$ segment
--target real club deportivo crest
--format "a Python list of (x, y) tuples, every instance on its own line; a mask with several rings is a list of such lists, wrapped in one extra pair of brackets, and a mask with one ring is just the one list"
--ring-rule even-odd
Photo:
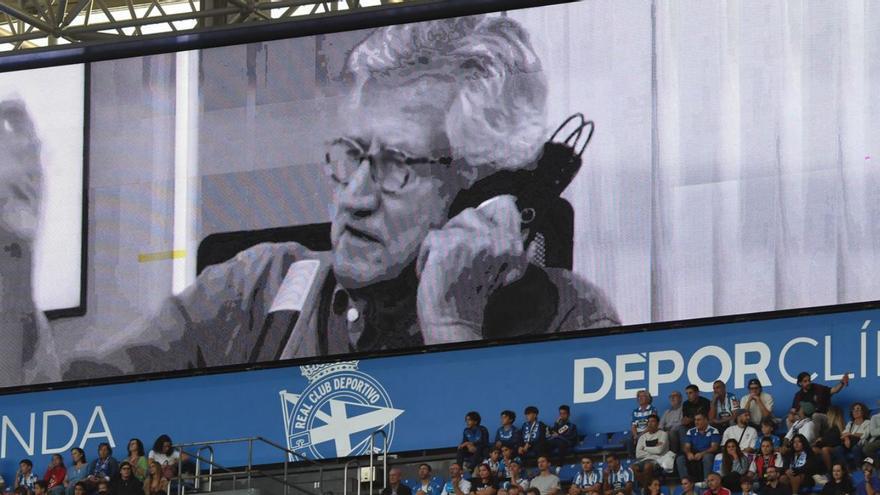
[(314, 459), (356, 456), (367, 453), (372, 432), (383, 428), (387, 434), (389, 448), (393, 440), (395, 419), (405, 411), (395, 408), (383, 386), (372, 377), (358, 370), (358, 360), (338, 363), (300, 366), (301, 373), (309, 382), (301, 394), (290, 393), (285, 390), (280, 391), (287, 445), (290, 450), (307, 457)]

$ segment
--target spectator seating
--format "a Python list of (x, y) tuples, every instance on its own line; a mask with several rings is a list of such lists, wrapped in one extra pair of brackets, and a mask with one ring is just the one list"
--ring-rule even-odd
[(575, 446), (573, 450), (577, 453), (594, 453), (603, 450), (608, 439), (608, 434), (604, 433), (598, 433), (592, 434), (585, 435), (584, 439)]

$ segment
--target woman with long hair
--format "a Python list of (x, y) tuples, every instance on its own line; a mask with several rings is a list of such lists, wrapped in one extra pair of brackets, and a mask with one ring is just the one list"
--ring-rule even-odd
[(163, 470), (161, 465), (156, 461), (150, 461), (149, 463), (147, 476), (144, 482), (144, 489), (145, 495), (162, 495), (166, 493), (169, 481), (163, 476)]
[(51, 495), (60, 495), (65, 492), (64, 481), (67, 475), (67, 471), (63, 461), (63, 457), (59, 454), (53, 454), (51, 458), (51, 462), (44, 475), (44, 480), (47, 485), (47, 492)]
[(838, 462), (833, 465), (831, 471), (831, 476), (829, 480), (824, 486), (822, 491), (822, 495), (851, 495), (856, 492), (847, 468), (845, 464)]
[(829, 407), (827, 415), (827, 425), (821, 436), (814, 441), (812, 448), (815, 454), (820, 455), (825, 467), (825, 472), (830, 472), (832, 467), (832, 455), (842, 444), (841, 436), (844, 429), (843, 414), (842, 410), (838, 407), (833, 405)]
[(146, 457), (143, 442), (137, 438), (131, 438), (128, 443), (128, 456), (125, 460), (131, 465), (133, 476), (140, 481), (143, 482), (146, 476), (148, 467), (148, 461)]
[(483, 463), (476, 467), (476, 476), (471, 481), (471, 490), (478, 495), (495, 495), (497, 491), (497, 484), (490, 468), (487, 464)]
[(863, 402), (855, 402), (850, 408), (850, 420), (846, 425), (841, 435), (841, 444), (835, 452), (837, 460), (845, 462), (849, 454), (852, 454), (853, 461), (850, 467), (855, 468), (855, 464), (860, 463), (864, 456), (862, 448), (868, 435), (868, 429), (870, 424), (868, 407)]
[(720, 473), (722, 478), (722, 486), (728, 489), (732, 492), (739, 491), (741, 480), (744, 476), (748, 476), (750, 462), (747, 456), (742, 452), (736, 439), (731, 438), (725, 442), (722, 454), (722, 461)]
[(643, 490), (643, 495), (661, 495), (661, 484), (658, 478), (652, 478), (647, 484)]
[(75, 447), (70, 450), (72, 462), (70, 468), (67, 469), (64, 484), (67, 495), (74, 495), (75, 490), (77, 485), (84, 481), (88, 475), (88, 467), (89, 465), (84, 452), (81, 448)]
[(812, 487), (814, 484), (813, 475), (818, 473), (820, 470), (816, 468), (816, 461), (812, 450), (806, 437), (801, 434), (797, 434), (792, 438), (788, 461), (788, 468), (786, 471), (786, 477), (791, 489), (791, 493), (797, 495), (802, 487)]

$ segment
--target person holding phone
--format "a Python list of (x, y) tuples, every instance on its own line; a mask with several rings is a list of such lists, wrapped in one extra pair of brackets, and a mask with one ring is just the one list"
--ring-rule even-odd
[[(351, 51), (345, 69), (351, 93), (339, 110), (344, 117), (336, 135), (327, 136), (322, 162), (334, 189), (330, 252), (313, 252), (298, 243), (266, 243), (249, 248), (227, 262), (206, 268), (189, 288), (167, 300), (155, 316), (82, 351), (66, 364), (65, 379), (83, 378), (94, 366), (76, 366), (82, 362), (101, 364), (103, 372), (139, 373), (399, 348), (500, 337), (598, 328), (621, 324), (614, 307), (598, 287), (568, 270), (530, 264), (517, 199), (504, 193), (456, 213), (451, 208), (457, 196), (496, 174), (535, 169), (546, 142), (547, 82), (526, 30), (510, 18), (475, 16), (379, 28)], [(20, 354), (8, 369), (16, 368), (27, 339), (19, 335), (11, 344)], [(31, 168), (39, 168), (33, 152), (22, 160)], [(22, 285), (15, 297), (29, 299), (30, 290)], [(35, 363), (52, 375), (51, 363)], [(7, 375), (0, 385), (19, 380)], [(23, 310), (35, 318), (32, 304)]]

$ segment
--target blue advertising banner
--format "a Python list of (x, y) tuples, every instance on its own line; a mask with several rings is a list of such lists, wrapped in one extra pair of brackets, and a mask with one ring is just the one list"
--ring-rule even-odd
[[(107, 441), (116, 448), (116, 458), (125, 458), (124, 448), (130, 438), (142, 438), (148, 449), (155, 437), (166, 432), (178, 443), (263, 435), (314, 459), (365, 454), (371, 430), (386, 428), (392, 452), (452, 447), (458, 444), (466, 411), (477, 410), (485, 417), (484, 423), (493, 433), (503, 408), (521, 412), (526, 405), (537, 405), (545, 422), (553, 422), (558, 405), (571, 404), (573, 419), (582, 433), (609, 432), (627, 429), (638, 389), (648, 389), (656, 398), (654, 404), (662, 413), (669, 393), (693, 383), (708, 394), (715, 379), (725, 380), (730, 391), (741, 397), (750, 378), (758, 377), (775, 400), (774, 414), (785, 415), (795, 392), (795, 375), (808, 370), (817, 382), (832, 384), (849, 372), (850, 385), (833, 398), (836, 404), (847, 406), (858, 399), (873, 407), (880, 391), (880, 310), (854, 312), (531, 343), (362, 360), (30, 393), (0, 397), (1, 420), (0, 469), (8, 481), (21, 458), (33, 458), (38, 474), (48, 465), (48, 456), (80, 445), (93, 458), (100, 442)], [(224, 453), (217, 461), (232, 466), (246, 464), (246, 451), (241, 446)], [(279, 451), (255, 450), (254, 463), (281, 462)]]

